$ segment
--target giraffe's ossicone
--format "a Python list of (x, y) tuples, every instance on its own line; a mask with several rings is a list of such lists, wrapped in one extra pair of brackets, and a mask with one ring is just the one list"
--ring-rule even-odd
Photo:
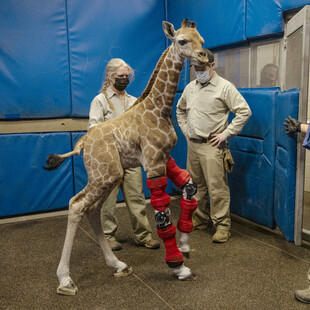
[[(191, 280), (196, 278), (189, 268), (184, 265), (182, 252), (189, 254), (188, 234), (192, 229), (191, 216), (196, 207), (196, 201), (193, 197), (193, 185), (189, 173), (177, 167), (170, 154), (177, 141), (177, 137), (170, 118), (171, 111), (179, 80), (185, 59), (189, 59), (193, 65), (203, 66), (208, 63), (208, 59), (202, 47), (204, 40), (197, 31), (195, 23), (184, 19), (181, 28), (176, 31), (171, 23), (163, 21), (163, 29), (166, 36), (172, 43), (161, 56), (145, 89), (140, 97), (133, 106), (122, 115), (93, 127), (77, 142), (73, 151), (62, 155), (49, 155), (45, 169), (50, 170), (56, 169), (66, 158), (72, 155), (78, 155), (83, 149), (83, 158), (88, 177), (88, 182), (85, 188), (70, 200), (67, 231), (61, 259), (57, 271), (60, 284), (57, 290), (58, 294), (72, 295), (76, 294), (77, 288), (69, 274), (69, 264), (73, 242), (78, 225), (83, 215), (86, 214), (100, 244), (107, 264), (115, 269), (115, 277), (125, 276), (132, 273), (132, 268), (118, 260), (108, 245), (101, 227), (99, 207), (122, 177), (124, 169), (143, 165), (147, 175), (147, 185), (151, 191), (151, 203), (155, 210), (158, 236), (163, 240), (166, 248), (166, 262), (180, 280)], [(182, 214), (177, 226), (180, 232), (180, 241), (178, 247), (175, 238), (176, 227), (169, 220), (169, 207), (170, 197), (165, 191), (167, 183), (167, 175), (179, 187), (183, 189), (183, 197), (181, 201)]]

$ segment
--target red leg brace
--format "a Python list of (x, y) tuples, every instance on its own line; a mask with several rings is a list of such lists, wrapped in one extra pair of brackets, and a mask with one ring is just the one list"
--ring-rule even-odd
[(165, 190), (167, 186), (167, 176), (163, 176), (155, 179), (147, 179), (146, 182), (148, 188), (150, 189), (151, 193), (151, 204), (156, 210), (160, 211), (164, 211), (169, 205), (171, 201), (171, 197), (167, 194)]
[(189, 180), (191, 178), (189, 173), (185, 170), (178, 167), (175, 162), (173, 158), (170, 156), (166, 166), (167, 171), (167, 175), (178, 188), (182, 188)]
[[(180, 202), (181, 212), (181, 216), (178, 222), (177, 226), (179, 231), (188, 233), (192, 231), (193, 227), (192, 220), (192, 215), (197, 207), (197, 202), (195, 199), (189, 200), (182, 198)], [(189, 173), (185, 170), (178, 167), (173, 159), (170, 155), (167, 165), (167, 175), (173, 182), (177, 187), (182, 188), (191, 178)]]
[(159, 237), (163, 240), (166, 250), (166, 254), (165, 259), (169, 267), (174, 268), (179, 267), (183, 262), (183, 255), (178, 249), (175, 236), (176, 232), (176, 228), (169, 220), (168, 215), (164, 212), (168, 207), (171, 200), (170, 196), (165, 192), (167, 184), (167, 179), (166, 175), (156, 179), (147, 179), (147, 186), (151, 192), (151, 204), (155, 210), (161, 212), (165, 219), (164, 224), (157, 223), (157, 233)]
[(189, 200), (182, 198), (180, 202), (181, 212), (181, 216), (179, 220), (178, 219), (177, 227), (179, 231), (187, 233), (191, 232), (193, 230), (192, 215), (193, 213), (196, 209), (198, 204), (196, 200), (196, 199)]

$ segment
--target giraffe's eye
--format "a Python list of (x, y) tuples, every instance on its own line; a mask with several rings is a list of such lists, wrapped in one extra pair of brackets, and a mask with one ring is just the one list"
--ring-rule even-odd
[(186, 40), (180, 40), (178, 41), (179, 45), (181, 45), (182, 46), (188, 43), (188, 41)]

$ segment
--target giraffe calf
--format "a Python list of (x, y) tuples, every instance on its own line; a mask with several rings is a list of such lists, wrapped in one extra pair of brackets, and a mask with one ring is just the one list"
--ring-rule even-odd
[[(204, 66), (209, 62), (206, 54), (202, 47), (204, 40), (197, 31), (195, 23), (185, 19), (180, 29), (175, 31), (173, 24), (163, 21), (163, 27), (166, 37), (170, 39), (172, 43), (161, 56), (145, 89), (135, 104), (122, 115), (93, 127), (77, 142), (73, 151), (68, 153), (59, 155), (55, 154), (48, 156), (46, 170), (56, 170), (67, 157), (77, 155), (83, 150), (83, 158), (88, 177), (88, 182), (85, 188), (70, 200), (66, 237), (57, 273), (60, 284), (57, 290), (58, 294), (71, 295), (76, 295), (77, 289), (69, 274), (69, 264), (73, 243), (77, 229), (82, 217), (86, 214), (103, 252), (107, 265), (115, 269), (114, 277), (120, 277), (132, 274), (132, 268), (125, 263), (118, 260), (109, 247), (101, 226), (100, 215), (100, 207), (113, 189), (120, 181), (123, 175), (123, 169), (138, 167), (142, 165), (147, 175), (147, 185), (151, 191), (151, 203), (155, 210), (155, 215), (158, 236), (162, 239), (166, 248), (166, 261), (168, 265), (179, 280), (194, 280), (195, 276), (189, 268), (185, 266), (182, 251), (187, 257), (190, 251), (188, 234), (192, 229), (192, 215), (198, 203), (193, 198), (195, 192), (195, 187), (188, 172), (178, 167), (170, 156), (170, 152), (177, 142), (177, 137), (171, 122), (170, 116), (179, 80), (185, 59), (189, 59), (193, 65)], [(169, 208), (170, 196), (166, 193), (167, 177), (171, 179), (175, 185), (183, 190), (183, 197), (181, 201), (181, 217), (178, 222), (177, 227), (180, 232), (180, 241), (178, 247), (176, 241), (176, 229), (169, 219), (170, 212)]]

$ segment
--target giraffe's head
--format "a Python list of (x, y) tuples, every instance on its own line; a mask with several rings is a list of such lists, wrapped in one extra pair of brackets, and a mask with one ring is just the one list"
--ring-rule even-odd
[(165, 33), (166, 37), (170, 39), (175, 47), (178, 54), (181, 58), (187, 58), (195, 65), (199, 66), (203, 66), (208, 63), (208, 58), (202, 46), (204, 43), (204, 39), (200, 35), (196, 28), (196, 23), (192, 22), (187, 19), (184, 19), (181, 26), (179, 30), (175, 31), (174, 27), (170, 22), (163, 21), (163, 29)]

